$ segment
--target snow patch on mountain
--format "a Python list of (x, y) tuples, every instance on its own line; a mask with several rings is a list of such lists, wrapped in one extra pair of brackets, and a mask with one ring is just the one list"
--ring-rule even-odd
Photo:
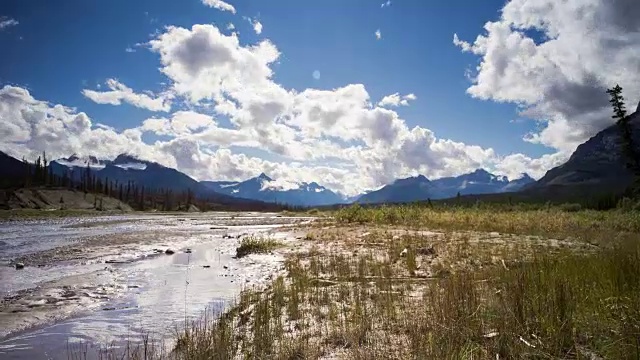
[(262, 185), (260, 191), (270, 190), (281, 191), (293, 190), (300, 189), (300, 184), (282, 179), (272, 180), (269, 181), (265, 179), (261, 179)]
[(143, 163), (127, 163), (123, 164), (113, 164), (116, 166), (125, 170), (144, 170), (147, 168), (147, 164)]
[(52, 161), (58, 164), (70, 168), (77, 167), (86, 168), (88, 164), (90, 169), (96, 170), (100, 170), (106, 168), (106, 162), (102, 161), (98, 159), (94, 156), (90, 156), (82, 157), (74, 154), (67, 158), (63, 158)]

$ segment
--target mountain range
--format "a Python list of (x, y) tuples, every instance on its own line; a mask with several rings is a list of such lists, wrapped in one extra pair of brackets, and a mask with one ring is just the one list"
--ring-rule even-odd
[(332, 191), (314, 182), (308, 183), (304, 182), (295, 184), (280, 184), (263, 173), (258, 176), (241, 182), (217, 181), (203, 181), (202, 183), (217, 192), (233, 196), (238, 196), (268, 202), (286, 203), (290, 205), (305, 206), (319, 206), (346, 203), (346, 199)]
[(185, 174), (175, 169), (164, 166), (154, 162), (143, 160), (129, 154), (121, 154), (113, 160), (102, 160), (92, 156), (80, 157), (75, 154), (71, 156), (51, 161), (50, 166), (55, 174), (62, 176), (65, 174), (76, 181), (86, 174), (87, 167), (92, 174), (106, 182), (107, 180), (124, 184), (131, 182), (149, 189), (161, 190), (162, 189), (171, 190), (175, 193), (190, 191), (198, 197), (207, 199), (221, 204), (250, 202), (254, 200), (221, 194), (214, 191)]
[(422, 175), (398, 180), (377, 190), (359, 197), (355, 202), (362, 203), (397, 203), (419, 201), (430, 199), (441, 199), (454, 197), (458, 195), (515, 192), (536, 181), (527, 174), (523, 174), (520, 178), (510, 181), (507, 177), (494, 175), (483, 169), (479, 169), (471, 173), (453, 177), (447, 177), (434, 180), (430, 180)]
[[(143, 160), (131, 155), (122, 154), (111, 160), (103, 160), (93, 156), (80, 157), (76, 155), (51, 161), (50, 166), (54, 173), (61, 176), (66, 175), (78, 181), (89, 167), (92, 174), (103, 180), (117, 181), (122, 184), (132, 182), (150, 189), (170, 189), (175, 192), (185, 192), (189, 190), (197, 196), (223, 203), (231, 203), (255, 201), (304, 206), (319, 206), (354, 202), (363, 203), (394, 203), (449, 198), (459, 195), (482, 194), (496, 194), (514, 192), (530, 197), (556, 199), (571, 196), (575, 198), (606, 192), (622, 192), (634, 179), (633, 173), (626, 167), (626, 159), (622, 150), (621, 131), (615, 123), (603, 130), (578, 147), (566, 163), (549, 170), (540, 180), (536, 181), (526, 174), (517, 179), (510, 180), (503, 176), (496, 176), (481, 168), (468, 174), (431, 180), (422, 175), (397, 180), (377, 190), (352, 197), (347, 197), (324, 187), (315, 182), (292, 183), (275, 180), (264, 174), (242, 181), (198, 181), (179, 171), (150, 161)], [(0, 152), (0, 186), (16, 186), (24, 176), (25, 170), (23, 162)], [(628, 116), (637, 153), (640, 153), (640, 110)]]

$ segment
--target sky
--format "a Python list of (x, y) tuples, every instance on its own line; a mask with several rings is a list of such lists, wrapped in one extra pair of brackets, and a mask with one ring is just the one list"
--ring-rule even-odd
[(518, 0), (506, 1), (322, 0), (137, 0), (88, 1), (82, 0), (5, 0), (0, 8), (0, 150), (20, 158), (34, 158), (45, 150), (51, 159), (75, 154), (108, 158), (127, 153), (179, 169), (198, 180), (242, 180), (264, 173), (284, 183), (315, 182), (346, 195), (354, 195), (400, 178), (422, 174), (432, 179), (463, 174), (480, 168), (515, 179), (525, 172), (536, 178), (567, 160), (578, 145), (612, 123), (605, 90), (619, 82), (632, 112), (640, 99), (640, 2), (633, 0)]

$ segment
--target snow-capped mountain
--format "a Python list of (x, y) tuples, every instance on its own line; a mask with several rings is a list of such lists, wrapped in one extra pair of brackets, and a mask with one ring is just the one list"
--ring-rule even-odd
[(70, 168), (76, 167), (85, 168), (88, 166), (92, 169), (103, 169), (109, 161), (107, 160), (100, 160), (93, 156), (87, 156), (81, 157), (77, 154), (73, 154), (69, 157), (59, 159), (52, 161), (58, 164)]
[(460, 195), (497, 193), (518, 191), (527, 185), (536, 181), (524, 173), (520, 178), (510, 181), (507, 177), (494, 175), (483, 169), (479, 169), (471, 173), (453, 177), (447, 177), (434, 180), (430, 180), (422, 175), (398, 180), (380, 189), (361, 196), (357, 201), (361, 203), (391, 203), (421, 201), (429, 199), (440, 199), (453, 197), (460, 193)]
[(150, 162), (145, 161), (141, 160), (134, 156), (126, 154), (121, 154), (112, 161), (111, 164), (125, 170), (145, 170)]
[(213, 190), (224, 194), (268, 202), (274, 202), (300, 206), (317, 206), (344, 203), (345, 201), (342, 197), (330, 190), (314, 182), (308, 183), (304, 182), (300, 183), (294, 183), (275, 180), (263, 173), (258, 176), (241, 182), (221, 181), (205, 181), (200, 182)]
[(58, 159), (51, 162), (52, 171), (61, 176), (65, 174), (78, 181), (86, 174), (87, 163), (92, 174), (101, 180), (125, 185), (130, 182), (149, 189), (164, 189), (176, 192), (185, 192), (189, 190), (197, 196), (224, 203), (242, 202), (247, 200), (225, 195), (215, 191), (176, 169), (170, 168), (154, 162), (141, 159), (129, 154), (121, 154), (113, 160), (98, 159), (93, 156), (82, 157), (75, 155), (65, 158)]

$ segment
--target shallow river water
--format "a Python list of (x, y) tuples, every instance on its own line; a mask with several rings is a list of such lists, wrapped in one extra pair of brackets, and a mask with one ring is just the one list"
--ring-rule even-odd
[[(0, 308), (0, 359), (68, 359), (70, 347), (88, 349), (88, 358), (98, 355), (96, 348), (112, 344), (119, 347), (128, 340), (138, 341), (145, 334), (162, 341), (169, 347), (174, 331), (187, 321), (200, 318), (208, 312), (214, 315), (225, 309), (244, 288), (264, 285), (282, 266), (282, 256), (277, 254), (253, 255), (240, 259), (232, 258), (241, 238), (247, 236), (262, 236), (280, 239), (284, 242), (295, 241), (288, 226), (311, 221), (311, 219), (282, 217), (275, 214), (247, 213), (206, 213), (167, 215), (134, 215), (0, 222), (0, 293), (2, 297)], [(14, 264), (17, 260), (24, 263), (25, 269), (16, 270)], [(164, 254), (166, 248), (176, 252), (171, 255)]]

